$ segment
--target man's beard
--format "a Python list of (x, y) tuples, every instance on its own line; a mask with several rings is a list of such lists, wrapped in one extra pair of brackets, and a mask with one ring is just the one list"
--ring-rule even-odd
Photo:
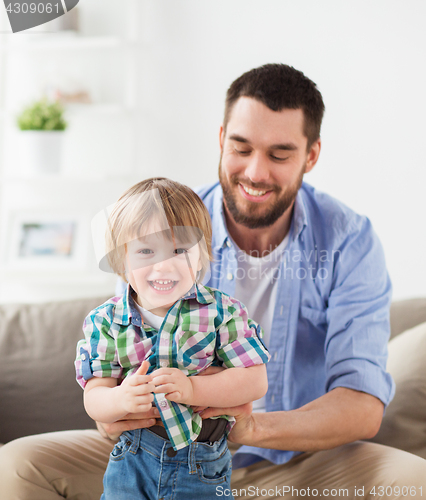
[[(227, 209), (236, 223), (240, 224), (252, 229), (268, 227), (275, 223), (293, 203), (302, 184), (305, 171), (306, 164), (304, 165), (298, 178), (293, 186), (289, 187), (281, 197), (277, 195), (277, 198), (268, 211), (260, 215), (255, 214), (259, 208), (258, 204), (252, 203), (244, 213), (237, 206), (236, 196), (231, 188), (231, 184), (238, 188), (240, 181), (236, 176), (232, 176), (229, 182), (222, 172), (222, 162), (220, 159), (219, 170), (219, 178), (223, 192), (224, 199)], [(259, 185), (249, 182), (243, 183), (254, 189), (265, 190), (263, 189), (272, 190), (277, 194), (282, 190), (280, 186), (276, 185), (269, 186)]]

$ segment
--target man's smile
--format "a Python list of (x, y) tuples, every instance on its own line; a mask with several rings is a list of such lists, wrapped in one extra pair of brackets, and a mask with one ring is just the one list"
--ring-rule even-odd
[(267, 190), (263, 189), (261, 190), (252, 188), (239, 183), (238, 185), (241, 193), (245, 199), (249, 200), (250, 201), (260, 202), (266, 200), (270, 196), (273, 191), (274, 190)]
[(265, 194), (266, 192), (266, 190), (262, 190), (262, 191), (249, 188), (243, 185), (242, 186), (243, 188), (248, 194), (256, 196), (261, 196)]

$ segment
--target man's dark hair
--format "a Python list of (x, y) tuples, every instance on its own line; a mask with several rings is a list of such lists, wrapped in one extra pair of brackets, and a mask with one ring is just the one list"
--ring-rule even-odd
[(307, 149), (320, 137), (321, 124), (325, 108), (321, 94), (314, 83), (301, 72), (286, 64), (268, 64), (252, 69), (242, 75), (232, 83), (227, 92), (225, 105), (224, 126), (225, 132), (234, 104), (242, 96), (254, 98), (264, 104), (273, 111), (280, 111), (284, 109), (302, 109), (304, 116), (304, 133), (308, 140)]

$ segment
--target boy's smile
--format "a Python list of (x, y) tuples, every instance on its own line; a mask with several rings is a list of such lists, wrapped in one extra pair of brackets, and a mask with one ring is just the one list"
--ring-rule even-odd
[(175, 287), (178, 282), (179, 281), (169, 280), (155, 280), (153, 281), (148, 281), (149, 284), (156, 290), (161, 293), (167, 292), (173, 288)]

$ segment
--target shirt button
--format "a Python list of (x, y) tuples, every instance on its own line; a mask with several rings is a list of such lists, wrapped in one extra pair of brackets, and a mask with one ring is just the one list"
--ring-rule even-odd
[(232, 273), (228, 273), (227, 275), (227, 279), (230, 280), (234, 279), (233, 278), (233, 274)]
[(160, 366), (164, 368), (168, 367), (168, 362), (166, 361), (161, 361), (160, 364)]
[(161, 408), (166, 408), (167, 406), (167, 402), (165, 401), (161, 401), (159, 404)]
[(231, 248), (232, 244), (230, 240), (228, 238), (226, 241), (226, 245), (229, 247), (227, 248)]
[(86, 360), (86, 356), (87, 355), (83, 354), (81, 356), (82, 361), (85, 361)]

